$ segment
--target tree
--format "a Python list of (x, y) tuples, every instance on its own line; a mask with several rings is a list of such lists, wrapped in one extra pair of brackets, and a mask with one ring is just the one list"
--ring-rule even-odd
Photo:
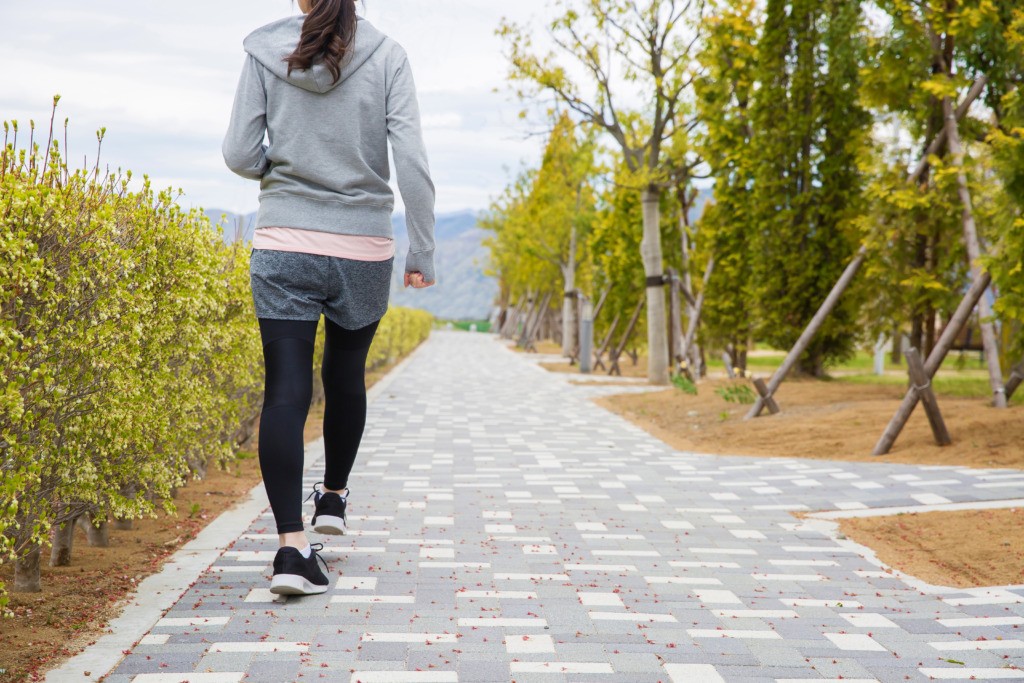
[[(858, 102), (858, 72), (862, 59), (861, 4), (852, 0), (768, 0), (763, 32), (758, 47), (758, 84), (752, 107), (754, 174), (753, 194), (752, 289), (757, 305), (759, 338), (784, 349), (792, 346), (831, 289), (855, 250), (850, 224), (859, 203), (862, 183), (856, 156), (871, 120)], [(821, 377), (826, 363), (853, 353), (856, 328), (854, 300), (845, 296), (801, 358), (799, 367), (806, 373)]]
[(580, 131), (567, 112), (563, 112), (557, 120), (548, 140), (540, 168), (528, 199), (535, 219), (532, 238), (538, 256), (556, 265), (561, 273), (563, 284), (562, 351), (565, 356), (570, 356), (575, 345), (577, 328), (575, 291), (577, 287), (576, 278), (581, 248), (585, 243), (586, 233), (593, 218), (595, 199), (591, 183), (595, 172), (594, 143), (587, 131)]
[[(520, 85), (519, 96), (526, 99), (542, 93), (553, 95), (593, 126), (608, 133), (621, 151), (625, 165), (639, 181), (638, 188), (643, 209), (643, 229), (640, 247), (646, 278), (648, 344), (648, 381), (655, 384), (669, 383), (665, 296), (662, 282), (663, 260), (660, 230), (660, 200), (671, 174), (662, 148), (675, 136), (692, 128), (695, 122), (684, 120), (683, 110), (694, 80), (693, 48), (699, 36), (702, 0), (647, 0), (640, 2), (621, 0), (556, 0), (560, 15), (549, 24), (549, 34), (562, 56), (568, 57), (583, 73), (584, 85), (577, 84), (554, 54), (536, 55), (529, 29), (504, 20), (498, 31), (509, 47), (510, 79)], [(639, 93), (639, 103), (633, 108), (626, 104), (632, 92)]]
[(714, 203), (705, 210), (697, 238), (697, 253), (704, 260), (715, 255), (715, 268), (709, 281), (702, 316), (708, 341), (727, 347), (737, 368), (745, 369), (747, 344), (754, 330), (750, 292), (752, 262), (756, 256), (751, 247), (751, 227), (753, 211), (751, 192), (755, 159), (749, 152), (753, 134), (750, 109), (755, 83), (760, 16), (755, 0), (722, 0), (713, 4), (706, 25), (706, 39), (700, 55), (704, 75), (696, 82), (697, 100), (702, 123), (698, 146), (714, 180)]
[[(1013, 101), (1023, 75), (1019, 36), (1024, 23), (1024, 12), (1014, 3), (1001, 0), (969, 4), (888, 0), (879, 4), (891, 21), (891, 29), (873, 40), (873, 50), (883, 68), (868, 78), (866, 91), (872, 100), (895, 117), (922, 146), (938, 138), (921, 178), (917, 196), (911, 197), (904, 188), (874, 193), (881, 198), (892, 196), (920, 211), (933, 211), (933, 218), (917, 230), (914, 267), (925, 276), (918, 278), (924, 294), (915, 301), (928, 300), (923, 312), (918, 305), (912, 312), (911, 341), (930, 350), (934, 339), (937, 313), (949, 313), (964, 289), (968, 268), (977, 275), (981, 263), (997, 264), (1009, 246), (1003, 237), (1013, 229), (1002, 218), (1013, 213), (1013, 170), (999, 160), (1013, 136)], [(988, 296), (979, 301), (982, 337), (996, 406), (1005, 406), (999, 348)], [(981, 93), (992, 114), (991, 121), (951, 116), (967, 89)], [(991, 184), (998, 179), (991, 173), (992, 152), (1008, 193), (992, 192)], [(987, 204), (1002, 204), (1002, 209), (978, 211), (979, 198)], [(994, 273), (999, 290), (1005, 284), (1005, 271), (997, 267)], [(893, 229), (893, 245), (909, 241)], [(998, 251), (985, 255), (985, 244), (994, 245)]]

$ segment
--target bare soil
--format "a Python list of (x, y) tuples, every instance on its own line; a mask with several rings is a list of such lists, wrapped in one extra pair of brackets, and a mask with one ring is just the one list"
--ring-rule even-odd
[(872, 450), (906, 392), (901, 385), (877, 385), (790, 378), (780, 388), (775, 397), (783, 411), (778, 415), (742, 420), (750, 406), (724, 400), (715, 390), (738, 384), (727, 380), (706, 380), (700, 384), (698, 396), (691, 396), (674, 387), (652, 393), (615, 395), (596, 399), (599, 404), (621, 415), (679, 450), (735, 455), (797, 457), (855, 461), (968, 466), (986, 468), (1024, 468), (1024, 415), (1019, 405), (1002, 411), (990, 407), (984, 399), (939, 395), (939, 403), (954, 444), (943, 448), (935, 444), (924, 411), (917, 408), (888, 456), (872, 457)]
[(882, 561), (894, 568), (935, 585), (963, 588), (974, 587), (1016, 585), (1024, 583), (1024, 508), (991, 510), (916, 513), (882, 517), (843, 519), (839, 527), (846, 536), (874, 550)]
[[(135, 520), (131, 531), (110, 530), (110, 546), (106, 548), (89, 548), (84, 532), (76, 529), (71, 567), (48, 567), (49, 547), (43, 547), (42, 592), (33, 594), (11, 593), (10, 607), (15, 617), (0, 622), (0, 683), (43, 680), (46, 672), (83, 650), (105, 632), (108, 622), (120, 613), (139, 581), (159, 570), (166, 559), (200, 532), (210, 522), (245, 496), (261, 479), (257, 455), (258, 429), (226, 471), (210, 468), (205, 479), (192, 481), (178, 491), (174, 501), (177, 511), (171, 516), (159, 510), (155, 519)], [(311, 407), (304, 429), (304, 438), (307, 443), (322, 436), (323, 404)], [(393, 365), (367, 373), (367, 387), (372, 386), (391, 369)], [(2, 564), (0, 568), (0, 579), (10, 586), (13, 582), (13, 564)]]

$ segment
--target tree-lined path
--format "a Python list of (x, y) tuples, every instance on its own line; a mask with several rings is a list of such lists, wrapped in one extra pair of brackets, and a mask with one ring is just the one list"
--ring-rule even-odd
[[(489, 335), (436, 331), (370, 406), (367, 431), (352, 487), (350, 537), (322, 537), (334, 584), (325, 595), (275, 601), (266, 589), (277, 539), (268, 510), (238, 539), (224, 539), (226, 551), (106, 679), (111, 683), (256, 681), (473, 682), (544, 681), (699, 682), (829, 679), (894, 681), (940, 679), (1024, 679), (1024, 588), (935, 592), (884, 572), (850, 543), (832, 536), (828, 522), (798, 520), (790, 511), (912, 506), (1011, 497), (1020, 492), (1020, 472), (703, 455), (679, 453), (588, 399), (628, 387), (572, 384), (572, 376), (549, 373)], [(318, 480), (316, 467), (306, 473), (309, 486)]]

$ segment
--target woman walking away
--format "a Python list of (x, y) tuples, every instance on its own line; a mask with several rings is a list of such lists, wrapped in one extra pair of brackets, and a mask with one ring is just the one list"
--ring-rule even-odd
[(278, 20), (252, 32), (242, 43), (247, 53), (222, 151), (228, 168), (247, 179), (260, 180), (260, 203), (251, 256), (251, 286), (262, 339), (266, 373), (265, 398), (259, 428), (259, 461), (281, 542), (273, 564), (272, 593), (291, 595), (324, 593), (330, 582), (317, 563), (326, 564), (307, 540), (302, 517), (303, 429), (312, 398), (314, 340), (321, 315), (325, 316), (325, 349), (321, 372), (325, 394), (324, 437), (326, 464), (323, 482), (313, 487), (315, 511), (310, 524), (315, 533), (345, 534), (349, 478), (363, 433), (366, 416), (365, 364), (370, 344), (387, 307), (395, 252), (391, 222), (394, 200), (389, 184), (388, 143), (390, 139), (406, 215), (410, 245), (405, 262), (404, 287), (424, 288), (434, 283), (434, 193), (421, 133), (415, 86), (406, 55), (400, 46), (356, 14), (355, 0), (298, 0), (303, 15)]

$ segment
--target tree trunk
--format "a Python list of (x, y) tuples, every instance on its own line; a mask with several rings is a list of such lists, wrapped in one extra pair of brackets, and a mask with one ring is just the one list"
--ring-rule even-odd
[(577, 237), (576, 226), (574, 222), (570, 231), (570, 245), (568, 263), (563, 267), (564, 291), (562, 306), (563, 310), (562, 318), (563, 322), (562, 329), (562, 354), (567, 357), (571, 356), (576, 346), (576, 339), (578, 328), (577, 313), (577, 301), (575, 293), (575, 281)]
[[(964, 152), (960, 139), (956, 117), (951, 99), (947, 96), (943, 101), (943, 110), (946, 118), (945, 125), (947, 141), (954, 163), (957, 167), (958, 192), (962, 207), (962, 219), (964, 238), (968, 254), (972, 276), (977, 279), (982, 271), (980, 262), (981, 252), (973, 213), (972, 200), (968, 185), (966, 173), (963, 168), (964, 160)], [(1007, 408), (1007, 403), (994, 325), (992, 321), (993, 313), (991, 305), (983, 293), (978, 304), (984, 353), (990, 376), (990, 384), (993, 394), (993, 405), (998, 408)]]
[(660, 231), (660, 212), (659, 207), (660, 191), (655, 185), (650, 185), (642, 192), (643, 216), (643, 238), (641, 242), (641, 253), (647, 278), (646, 295), (647, 299), (648, 383), (658, 385), (667, 385), (669, 381), (665, 294), (663, 284), (659, 281), (663, 273), (663, 262)]
[(910, 338), (910, 346), (916, 348), (923, 348), (923, 332), (924, 328), (923, 315), (919, 309), (915, 309), (912, 318)]
[(15, 560), (13, 592), (41, 592), (40, 569), (40, 548), (37, 543), (28, 551), (23, 553)]
[(894, 327), (892, 337), (891, 363), (894, 365), (900, 365), (902, 362), (902, 350), (903, 336), (898, 327)]
[(69, 566), (72, 561), (72, 554), (75, 524), (78, 518), (76, 517), (54, 527), (52, 534), (52, 542), (50, 562), (50, 566), (54, 567), (61, 566)]
[(120, 531), (129, 531), (133, 529), (133, 520), (129, 518), (127, 519), (118, 519), (114, 518), (116, 519), (112, 522), (112, 529)]
[(91, 547), (109, 547), (109, 530), (107, 520), (105, 516), (101, 518), (92, 514), (87, 514), (78, 518), (78, 523), (86, 533), (88, 542)]
[(929, 303), (926, 309), (925, 324), (924, 353), (924, 357), (928, 356), (934, 348), (936, 337), (936, 312), (934, 306)]

